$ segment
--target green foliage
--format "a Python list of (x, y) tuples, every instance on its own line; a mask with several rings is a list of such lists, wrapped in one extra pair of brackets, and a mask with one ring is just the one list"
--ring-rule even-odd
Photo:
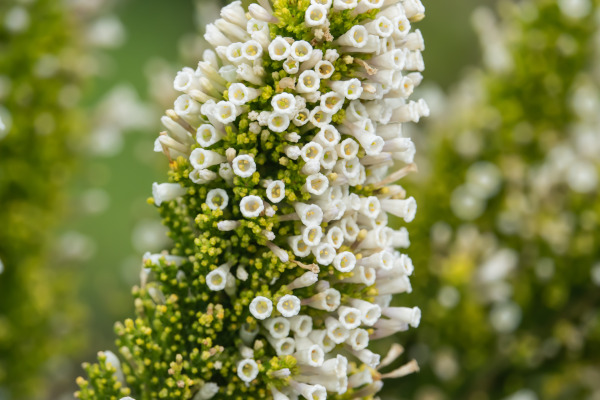
[[(597, 108), (600, 82), (593, 66), (598, 63), (598, 1), (589, 1), (591, 8), (584, 16), (568, 16), (571, 7), (548, 0), (535, 0), (517, 4), (501, 3), (501, 29), (496, 32), (484, 13), (477, 13), (475, 22), (481, 26), (483, 50), (492, 61), (486, 69), (473, 73), (447, 101), (448, 111), (430, 126), (429, 149), (423, 169), (429, 178), (409, 185), (423, 210), (411, 235), (413, 260), (422, 270), (414, 288), (425, 317), (412, 339), (416, 356), (426, 365), (418, 378), (406, 383), (407, 397), (418, 399), (501, 399), (521, 389), (530, 389), (541, 399), (583, 399), (599, 390), (597, 377), (600, 360), (600, 318), (597, 311), (600, 291), (590, 275), (600, 260), (600, 216), (598, 181), (591, 187), (579, 179), (597, 179), (600, 163), (595, 149), (599, 142)], [(509, 63), (501, 62), (504, 48)]]
[[(52, 240), (57, 223), (64, 214), (64, 189), (72, 172), (83, 125), (81, 115), (74, 107), (82, 77), (77, 68), (81, 49), (76, 29), (61, 2), (41, 0), (35, 2), (3, 1), (0, 5), (0, 34), (0, 103), (11, 117), (4, 115), (8, 127), (5, 138), (0, 132), (0, 219), (0, 259), (5, 269), (0, 275), (0, 392), (12, 399), (29, 399), (43, 391), (45, 387), (40, 380), (44, 363), (57, 354), (70, 354), (82, 345), (81, 328), (82, 308), (73, 300), (76, 284), (68, 267), (57, 265), (47, 246)], [(26, 19), (23, 24), (18, 23), (24, 12)]]

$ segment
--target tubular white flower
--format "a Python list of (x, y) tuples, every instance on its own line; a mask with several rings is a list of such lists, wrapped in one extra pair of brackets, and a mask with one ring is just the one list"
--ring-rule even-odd
[(247, 86), (241, 83), (237, 82), (232, 84), (231, 84), (228, 90), (229, 97), (229, 101), (235, 105), (241, 106), (252, 100), (256, 98), (260, 95), (261, 91)]
[(196, 169), (203, 169), (208, 168), (226, 161), (226, 157), (222, 156), (214, 151), (198, 148), (194, 149), (190, 155), (190, 162), (192, 166)]
[(388, 37), (392, 35), (394, 30), (393, 29), (393, 24), (391, 20), (384, 16), (380, 16), (372, 21), (364, 25), (368, 33), (376, 35), (382, 37)]
[(302, 300), (302, 305), (307, 305), (314, 308), (330, 312), (334, 311), (340, 306), (341, 296), (340, 292), (333, 288), (329, 288), (307, 299)]
[(352, 159), (356, 157), (358, 153), (359, 149), (359, 145), (354, 139), (348, 138), (343, 140), (335, 147), (339, 157), (343, 159)]
[(219, 386), (216, 383), (212, 382), (207, 382), (202, 385), (200, 389), (193, 398), (192, 400), (207, 400), (211, 399), (217, 394), (219, 390)]
[(296, 74), (299, 70), (299, 62), (290, 57), (283, 64), (284, 71), (291, 75)]
[(348, 251), (343, 251), (345, 252), (338, 253), (333, 260), (333, 265), (335, 269), (341, 272), (350, 272), (355, 268), (356, 264), (356, 258), (353, 253)]
[(248, 383), (252, 381), (257, 377), (259, 372), (258, 365), (254, 360), (250, 359), (245, 359), (240, 361), (237, 367), (237, 374), (240, 379), (245, 382)]
[(288, 93), (283, 93), (276, 95), (272, 98), (271, 103), (275, 113), (282, 114), (290, 115), (294, 112), (296, 104), (295, 98), (292, 94)]
[(321, 385), (312, 385), (301, 383), (291, 380), (290, 382), (290, 386), (307, 400), (324, 400), (327, 398), (326, 389)]
[(403, 275), (393, 279), (382, 282), (377, 283), (378, 287), (378, 291), (379, 295), (392, 294), (405, 293), (403, 292), (409, 293), (413, 290), (409, 279), (407, 275)]
[(344, 241), (344, 237), (343, 232), (340, 227), (336, 226), (332, 226), (328, 231), (326, 235), (326, 241), (336, 249), (339, 249), (342, 245)]
[(325, 169), (331, 169), (335, 166), (338, 159), (337, 151), (336, 151), (334, 147), (328, 146), (324, 146), (323, 149), (323, 155), (320, 161), (321, 167)]
[(327, 79), (331, 77), (335, 71), (335, 69), (333, 65), (330, 61), (326, 60), (319, 60), (314, 67), (314, 69), (320, 79)]
[(364, 13), (377, 8), (381, 8), (384, 4), (384, 0), (361, 0), (358, 5), (356, 9), (353, 11), (356, 13)]
[(315, 257), (318, 264), (326, 266), (331, 264), (334, 259), (336, 252), (334, 247), (328, 243), (322, 243), (311, 250)]
[(304, 242), (302, 234), (297, 236), (293, 236), (288, 238), (288, 242), (295, 256), (302, 258), (308, 256), (311, 252), (311, 247)]
[(294, 207), (303, 224), (307, 226), (311, 226), (320, 225), (323, 219), (323, 212), (319, 206), (315, 204), (294, 203)]
[(344, 103), (344, 97), (338, 93), (334, 92), (330, 92), (322, 96), (321, 95), (320, 105), (321, 109), (327, 113), (334, 114), (338, 112), (342, 107)]
[(221, 209), (225, 209), (228, 204), (229, 198), (225, 190), (221, 189), (212, 189), (207, 193), (206, 203), (211, 210)]
[(328, 83), (331, 88), (338, 93), (346, 98), (350, 100), (354, 100), (359, 98), (362, 93), (363, 89), (360, 80), (353, 78), (346, 81), (329, 81)]
[(325, 126), (329, 125), (332, 119), (332, 114), (328, 113), (323, 110), (322, 110), (320, 106), (314, 108), (311, 112), (309, 116), (309, 121), (315, 126), (321, 128)]
[(375, 269), (370, 267), (358, 266), (353, 271), (353, 275), (350, 277), (343, 278), (343, 283), (352, 283), (363, 284), (366, 286), (370, 286), (374, 284), (377, 277)]
[(236, 118), (238, 113), (235, 105), (228, 101), (221, 101), (216, 104), (213, 115), (220, 123), (227, 124), (233, 122)]
[(310, 316), (306, 315), (298, 315), (290, 318), (290, 325), (291, 329), (297, 336), (302, 338), (307, 337), (312, 330), (313, 324), (313, 320)]
[(338, 317), (339, 321), (346, 330), (352, 330), (359, 327), (361, 323), (361, 314), (360, 310), (352, 307), (345, 306), (341, 306), (337, 309)]
[(298, 78), (298, 83), (297, 81), (296, 88), (297, 92), (302, 93), (314, 93), (319, 89), (320, 85), (320, 79), (318, 75), (315, 71), (311, 70), (307, 70), (302, 72)]
[(229, 268), (230, 266), (226, 264), (218, 267), (217, 269), (213, 270), (206, 275), (206, 283), (210, 290), (215, 291), (219, 291), (225, 289), (227, 282)]
[(421, 311), (419, 307), (407, 308), (409, 307), (387, 307), (382, 310), (382, 314), (387, 317), (410, 325), (413, 327), (418, 327), (421, 317)]
[(282, 37), (278, 36), (269, 44), (268, 48), (269, 56), (272, 60), (281, 61), (287, 59), (291, 52), (291, 47), (289, 43)]
[(197, 130), (196, 137), (197, 141), (201, 146), (205, 148), (211, 146), (219, 141), (224, 137), (223, 133), (217, 131), (213, 125), (207, 124), (201, 124)]
[(300, 308), (301, 303), (299, 298), (293, 295), (285, 295), (281, 297), (277, 304), (277, 309), (283, 316), (287, 318), (295, 316), (300, 312)]
[(380, 361), (380, 355), (377, 354), (367, 349), (356, 351), (358, 350), (351, 350), (351, 351), (358, 359), (372, 368), (376, 368)]
[(324, 359), (324, 353), (323, 349), (319, 346), (315, 344), (311, 344), (303, 348), (299, 349), (293, 354), (299, 364), (315, 367), (322, 366)]
[(317, 4), (311, 4), (307, 9), (305, 13), (305, 22), (308, 27), (317, 27), (325, 25), (328, 22), (327, 17), (327, 8), (321, 5)]
[(303, 242), (310, 246), (316, 246), (320, 243), (322, 236), (322, 228), (319, 226), (306, 226), (301, 228)]
[[(316, 344), (317, 344), (327, 353), (331, 351), (336, 345), (327, 335), (326, 330), (313, 330), (309, 333), (308, 338)], [(328, 362), (326, 360), (325, 364)]]
[(267, 339), (275, 351), (278, 356), (291, 355), (295, 352), (295, 340), (289, 337), (280, 339), (275, 339), (267, 335)]
[(251, 176), (256, 170), (256, 165), (254, 159), (251, 155), (246, 154), (244, 155), (240, 155), (234, 158), (232, 162), (232, 167), (235, 175), (239, 176), (243, 178), (247, 178)]
[(154, 182), (152, 186), (152, 192), (154, 200), (154, 205), (160, 206), (164, 202), (171, 201), (186, 194), (187, 192), (187, 188), (181, 186), (177, 183), (165, 183), (159, 184)]
[(256, 19), (261, 21), (274, 23), (278, 23), (278, 19), (272, 15), (273, 14), (263, 7), (257, 4), (249, 4), (248, 10), (251, 16)]
[(353, 350), (359, 351), (368, 347), (369, 341), (369, 333), (364, 329), (359, 328), (351, 331), (349, 336), (346, 342)]
[(355, 388), (359, 387), (373, 383), (373, 380), (371, 372), (369, 369), (365, 369), (352, 375), (348, 379), (348, 383), (349, 387)]
[(271, 131), (276, 132), (282, 132), (286, 130), (289, 126), (290, 122), (289, 115), (277, 113), (273, 112), (275, 113), (271, 113), (268, 119), (268, 127)]
[(263, 325), (268, 331), (271, 336), (277, 339), (281, 339), (286, 337), (289, 335), (290, 327), (290, 322), (286, 318), (282, 317), (274, 317), (276, 318), (271, 318), (264, 321)]
[(243, 198), (240, 203), (240, 210), (245, 218), (254, 218), (259, 216), (264, 210), (264, 206), (261, 198), (257, 196), (251, 195)]
[(301, 156), (304, 161), (308, 163), (308, 162), (315, 161), (320, 162), (323, 152), (323, 148), (319, 143), (315, 142), (309, 142), (305, 144), (301, 150)]
[(251, 313), (255, 318), (259, 320), (263, 320), (271, 316), (272, 311), (273, 307), (271, 300), (265, 297), (261, 296), (256, 296), (252, 301), (249, 308)]
[(355, 25), (349, 30), (337, 39), (336, 39), (335, 43), (341, 46), (350, 46), (356, 48), (360, 48), (365, 46), (367, 42), (368, 35), (368, 31), (364, 26), (360, 25)]
[(412, 197), (407, 198), (409, 199), (399, 200), (385, 199), (380, 201), (381, 207), (384, 211), (394, 215), (400, 218), (404, 219), (405, 222), (411, 222), (414, 218), (416, 214), (417, 206), (415, 199)]
[(274, 203), (278, 203), (285, 198), (285, 185), (283, 181), (277, 180), (269, 183), (266, 189), (266, 193), (267, 197), (270, 201)]
[(291, 45), (290, 52), (290, 56), (295, 60), (299, 62), (303, 62), (308, 60), (312, 54), (313, 50), (312, 46), (307, 41), (301, 40), (300, 41), (296, 41)]
[(305, 187), (306, 191), (313, 195), (321, 195), (328, 189), (329, 182), (326, 176), (321, 173), (317, 173), (311, 175), (307, 177)]
[(381, 308), (379, 305), (371, 303), (370, 302), (358, 299), (351, 299), (350, 302), (351, 305), (359, 310), (361, 314), (361, 320), (363, 324), (368, 326), (372, 326), (378, 321), (381, 316)]
[(263, 49), (260, 43), (256, 40), (248, 40), (242, 45), (241, 50), (242, 57), (250, 61), (254, 61), (260, 59), (263, 53)]
[(349, 330), (344, 327), (341, 322), (336, 319), (332, 317), (326, 317), (325, 323), (327, 335), (334, 343), (339, 344), (343, 343), (349, 336), (350, 333)]
[(352, 9), (356, 8), (358, 4), (358, 0), (333, 0), (333, 7), (334, 9), (339, 11)]

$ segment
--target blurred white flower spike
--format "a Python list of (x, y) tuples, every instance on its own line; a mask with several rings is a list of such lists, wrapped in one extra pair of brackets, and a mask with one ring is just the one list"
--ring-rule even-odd
[[(391, 295), (412, 291), (406, 267), (411, 261), (396, 248), (409, 246), (405, 227), (395, 230), (387, 225), (387, 212), (409, 223), (415, 216), (417, 204), (399, 185), (389, 186), (414, 169), (414, 144), (402, 134), (402, 124), (429, 114), (426, 103), (407, 99), (421, 79), (422, 59), (422, 35), (403, 30), (423, 17), (424, 8), (419, 0), (353, 1), (262, 0), (245, 11), (238, 0), (223, 8), (218, 21), (207, 26), (205, 38), (213, 48), (206, 51), (196, 70), (186, 67), (175, 76), (174, 87), (182, 95), (162, 119), (167, 131), (161, 134), (158, 144), (171, 163), (170, 183), (154, 186), (154, 204), (159, 206), (174, 243), (171, 254), (186, 258), (178, 266), (165, 259), (143, 264), (152, 270), (156, 289), (164, 296), (164, 304), (155, 304), (151, 295), (137, 292), (141, 302), (156, 306), (156, 311), (141, 311), (139, 323), (153, 330), (157, 320), (171, 339), (140, 336), (144, 328), (125, 325), (119, 329), (121, 347), (151, 341), (158, 352), (145, 374), (129, 368), (128, 384), (162, 376), (178, 376), (176, 384), (150, 384), (143, 398), (179, 398), (187, 389), (193, 398), (207, 398), (205, 393), (221, 398), (272, 399), (375, 398), (385, 377), (397, 377), (418, 370), (414, 362), (387, 373), (378, 371), (380, 356), (369, 349), (369, 341), (418, 326), (421, 311), (416, 307), (390, 307)], [(131, 365), (149, 365), (140, 359)]]

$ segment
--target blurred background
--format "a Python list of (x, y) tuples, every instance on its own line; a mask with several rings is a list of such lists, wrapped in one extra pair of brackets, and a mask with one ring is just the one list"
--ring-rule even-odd
[[(424, 0), (428, 15), (418, 26), (425, 38), (425, 82), (420, 93), (439, 117), (411, 131), (421, 153), (420, 173), (407, 185), (419, 204), (419, 216), (410, 230), (413, 247), (409, 252), (415, 263), (414, 293), (401, 299), (399, 304), (421, 306), (424, 317), (420, 328), (395, 337), (421, 365), (422, 373), (387, 384), (383, 398), (429, 400), (457, 399), (484, 400), (600, 399), (600, 382), (598, 337), (598, 296), (586, 294), (600, 291), (600, 272), (590, 275), (591, 265), (583, 265), (582, 277), (572, 284), (588, 297), (581, 305), (569, 290), (549, 314), (540, 312), (541, 325), (559, 336), (595, 344), (572, 352), (551, 341), (535, 341), (539, 331), (530, 331), (526, 339), (511, 340), (513, 332), (519, 332), (520, 318), (509, 331), (501, 325), (517, 313), (533, 319), (537, 314), (528, 305), (535, 293), (496, 303), (469, 296), (477, 268), (505, 247), (513, 250), (490, 269), (506, 269), (505, 257), (521, 259), (523, 246), (533, 246), (532, 241), (500, 233), (487, 242), (494, 227), (467, 213), (452, 208), (451, 194), (477, 160), (495, 161), (502, 170), (498, 156), (508, 150), (518, 159), (540, 161), (551, 147), (563, 144), (558, 139), (541, 146), (505, 146), (514, 140), (485, 142), (489, 151), (466, 156), (448, 143), (457, 131), (491, 136), (503, 123), (494, 118), (474, 121), (463, 113), (479, 113), (478, 103), (491, 103), (484, 113), (527, 107), (518, 101), (538, 95), (530, 115), (519, 114), (520, 119), (532, 118), (528, 126), (515, 123), (502, 129), (530, 132), (529, 144), (545, 140), (546, 133), (568, 125), (536, 127), (544, 112), (536, 113), (544, 100), (555, 98), (553, 113), (570, 106), (574, 75), (563, 92), (515, 91), (503, 93), (497, 89), (515, 83), (526, 85), (529, 78), (548, 81), (570, 68), (592, 70), (596, 59), (586, 52), (575, 64), (554, 63), (553, 53), (573, 57), (598, 38), (596, 4), (593, 0), (502, 2), (488, 0)], [(69, 1), (62, 11), (74, 30), (72, 52), (86, 60), (84, 72), (77, 72), (82, 123), (73, 129), (78, 145), (69, 151), (80, 158), (69, 165), (70, 171), (59, 187), (67, 194), (57, 201), (60, 218), (49, 223), (48, 247), (40, 257), (53, 262), (37, 262), (38, 266), (69, 265), (64, 278), (55, 276), (48, 279), (70, 279), (68, 298), (80, 308), (64, 314), (66, 319), (72, 318), (77, 328), (58, 340), (63, 343), (75, 334), (79, 339), (60, 357), (48, 350), (39, 362), (54, 384), (27, 382), (36, 388), (21, 392), (1, 371), (9, 369), (15, 355), (0, 347), (0, 399), (69, 398), (75, 389), (74, 377), (82, 373), (79, 363), (94, 360), (96, 351), (113, 349), (113, 323), (132, 315), (131, 286), (138, 283), (141, 254), (168, 248), (169, 243), (155, 209), (146, 203), (153, 182), (166, 180), (167, 162), (161, 153), (153, 153), (153, 143), (160, 129), (159, 118), (176, 97), (171, 80), (182, 66), (195, 66), (203, 50), (203, 27), (217, 16), (222, 3), (186, 0), (126, 0), (114, 1)], [(36, 7), (62, 7), (62, 2), (3, 0), (0, 6), (0, 116), (8, 127), (0, 137), (0, 148), (11, 145), (10, 116), (7, 111), (11, 92), (7, 80), (10, 50), (20, 32), (10, 27), (30, 11), (29, 29), (42, 23), (44, 16), (31, 12)], [(593, 220), (589, 258), (568, 258), (569, 250), (535, 259), (551, 260), (536, 269), (542, 276), (553, 268), (571, 268), (570, 262), (599, 262), (597, 220)], [(503, 55), (509, 59), (532, 50), (517, 44), (524, 39), (547, 45), (545, 57), (517, 62), (522, 74), (495, 73)], [(498, 250), (475, 255), (462, 251), (457, 261), (452, 245), (434, 247), (429, 243), (467, 226), (460, 238), (464, 245)], [(557, 328), (552, 315), (571, 306), (577, 315), (585, 314), (590, 327), (585, 334), (568, 321)], [(529, 363), (521, 360), (530, 348), (560, 346), (548, 369), (545, 360)], [(590, 5), (584, 23), (591, 30), (584, 32), (573, 27), (582, 21), (566, 14), (559, 16), (557, 2), (567, 11)], [(598, 213), (597, 189), (568, 204)], [(497, 363), (481, 386), (472, 382), (478, 370), (491, 363)], [(554, 10), (543, 18), (549, 26), (533, 23), (537, 17), (530, 14), (546, 8)], [(489, 6), (494, 14), (477, 13), (478, 34), (473, 27), (473, 12), (483, 6)], [(7, 157), (0, 159), (0, 186), (10, 168)], [(10, 325), (0, 318), (0, 342), (10, 336)], [(509, 271), (502, 276), (525, 283), (531, 278)], [(533, 370), (542, 372), (520, 380), (510, 376)], [(10, 252), (10, 244), (1, 243), (0, 260), (7, 262), (3, 252)], [(548, 389), (543, 377), (557, 377), (555, 387)], [(478, 357), (461, 358), (471, 344)], [(560, 391), (565, 382), (576, 382), (576, 390)], [(517, 102), (507, 105), (493, 98), (502, 95)], [(4, 300), (1, 291), (2, 312), (18, 299)], [(497, 27), (493, 23), (500, 18), (517, 23)], [(587, 86), (598, 103), (596, 81)], [(502, 327), (475, 329), (475, 325), (496, 324)], [(551, 29), (552, 43), (546, 42), (544, 29)], [(591, 125), (592, 137), (597, 141), (598, 125)], [(0, 187), (7, 200), (15, 192)], [(514, 261), (510, 270), (529, 267)], [(493, 35), (509, 37), (510, 47)], [(516, 11), (510, 6), (518, 3), (530, 4)], [(535, 286), (540, 292), (551, 277)], [(7, 274), (2, 274), (0, 284), (8, 284)], [(463, 331), (472, 327), (475, 339)], [(576, 48), (561, 53), (561, 46)], [(467, 135), (462, 143), (477, 140)], [(475, 94), (465, 101), (464, 92)], [(579, 364), (591, 366), (579, 371)], [(525, 68), (534, 64), (536, 71)], [(563, 258), (566, 263), (551, 261)]]

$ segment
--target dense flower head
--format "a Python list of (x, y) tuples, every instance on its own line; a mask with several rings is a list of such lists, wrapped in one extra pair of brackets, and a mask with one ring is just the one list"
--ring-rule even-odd
[(427, 326), (413, 332), (422, 373), (406, 384), (406, 390), (417, 398), (424, 382), (430, 385), (429, 398), (538, 399), (588, 398), (600, 393), (599, 380), (586, 380), (582, 376), (597, 376), (600, 363), (600, 318), (598, 313), (600, 242), (598, 197), (600, 193), (599, 120), (600, 79), (597, 68), (599, 59), (600, 3), (596, 1), (527, 0), (517, 4), (503, 3), (498, 14), (486, 9), (477, 10), (473, 17), (482, 44), (485, 67), (468, 76), (446, 100), (447, 111), (434, 120), (426, 158), (432, 174), (406, 187), (429, 211), (412, 230), (414, 261), (427, 276), (415, 284), (415, 297), (428, 302), (423, 314), (429, 317)]
[[(99, 364), (87, 367), (90, 381), (80, 380), (80, 399), (130, 395), (134, 398), (208, 398), (279, 399), (371, 398), (382, 388), (382, 379), (403, 376), (418, 369), (414, 361), (388, 373), (379, 370), (391, 364), (403, 351), (395, 344), (385, 359), (368, 348), (370, 342), (419, 325), (420, 309), (391, 306), (392, 295), (411, 292), (412, 261), (398, 249), (409, 247), (408, 229), (388, 227), (388, 213), (410, 223), (416, 214), (416, 202), (395, 182), (415, 169), (413, 141), (402, 136), (402, 123), (416, 122), (430, 112), (424, 101), (407, 100), (421, 80), (423, 40), (419, 31), (410, 32), (410, 24), (423, 18), (424, 8), (418, 0), (388, 1), (337, 1), (276, 0), (272, 5), (264, 0), (244, 10), (239, 0), (221, 9), (221, 19), (207, 26), (205, 38), (214, 49), (206, 50), (196, 69), (184, 68), (175, 76), (174, 88), (182, 93), (161, 121), (167, 130), (156, 139), (155, 150), (163, 152), (171, 162), (170, 183), (153, 184), (153, 203), (159, 207), (175, 244), (167, 256), (149, 255), (145, 258), (141, 287), (134, 289), (138, 318), (116, 326), (122, 363), (101, 352)], [(125, 377), (118, 382), (115, 372), (123, 372)]]

